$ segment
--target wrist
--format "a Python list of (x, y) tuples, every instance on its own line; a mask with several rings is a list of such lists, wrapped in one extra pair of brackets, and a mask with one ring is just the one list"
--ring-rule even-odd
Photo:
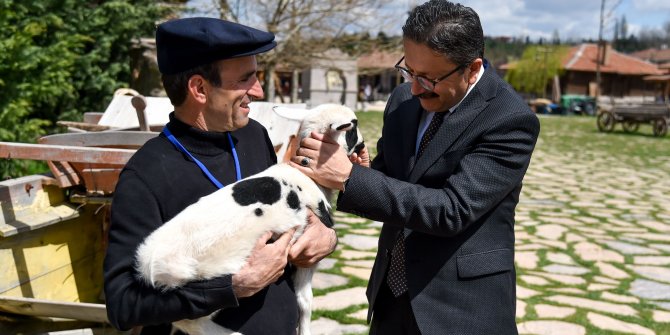
[(341, 184), (341, 189), (339, 189), (343, 192), (347, 191), (346, 190), (347, 184), (350, 178), (347, 176)]
[(231, 277), (231, 284), (234, 296), (237, 298), (241, 298), (243, 293), (238, 281), (238, 276), (234, 274)]
[(345, 192), (347, 185), (350, 179), (351, 173), (353, 170), (353, 164), (352, 164), (348, 172), (344, 177), (344, 178), (341, 182), (338, 188), (340, 191)]
[(335, 230), (331, 228), (331, 235), (330, 244), (331, 242), (330, 248), (330, 252), (329, 254), (335, 251), (338, 241), (337, 235)]

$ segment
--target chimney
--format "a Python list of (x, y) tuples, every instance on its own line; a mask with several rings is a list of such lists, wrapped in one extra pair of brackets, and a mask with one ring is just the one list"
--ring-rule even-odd
[(604, 42), (598, 47), (601, 49), (600, 54), (601, 57), (600, 60), (601, 65), (608, 65), (610, 57), (613, 51), (611, 44), (607, 43), (608, 42)]

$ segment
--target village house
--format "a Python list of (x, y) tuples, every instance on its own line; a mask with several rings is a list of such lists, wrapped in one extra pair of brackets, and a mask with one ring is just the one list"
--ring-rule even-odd
[[(657, 89), (653, 83), (644, 80), (644, 76), (657, 75), (663, 74), (655, 64), (618, 52), (608, 45), (602, 48), (600, 60), (601, 84), (601, 96), (619, 97), (634, 96), (653, 98)], [(598, 52), (598, 44), (585, 43), (571, 48), (563, 60), (564, 74), (560, 77), (562, 94), (578, 94), (596, 96), (596, 79)]]
[(650, 62), (656, 64), (661, 68), (670, 69), (670, 48), (660, 48), (662, 49), (654, 48), (648, 49), (632, 53), (631, 56)]
[(644, 80), (653, 84), (657, 89), (657, 96), (662, 96), (665, 102), (670, 102), (670, 49), (666, 48), (657, 49), (655, 48), (652, 48), (633, 53), (630, 55), (658, 65), (658, 68), (665, 74), (657, 75), (652, 75), (644, 77)]
[(376, 50), (362, 55), (357, 59), (358, 77), (359, 88), (363, 91), (363, 98), (369, 101), (376, 100), (381, 100), (385, 101), (396, 86), (403, 82), (403, 80), (399, 73), (395, 70), (394, 66), (403, 56), (403, 50), (387, 51)]

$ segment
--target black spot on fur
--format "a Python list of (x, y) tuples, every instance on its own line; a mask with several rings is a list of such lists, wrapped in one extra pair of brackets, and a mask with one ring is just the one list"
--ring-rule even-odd
[(289, 184), (284, 180), (282, 180), (282, 184), (286, 186)]
[(298, 190), (301, 191), (302, 191), (302, 188), (299, 186), (297, 186)]
[(277, 180), (271, 177), (260, 177), (258, 178), (246, 179), (234, 185), (232, 195), (235, 201), (242, 206), (247, 206), (258, 202), (269, 205), (276, 203), (280, 200), (281, 192), (281, 185)]
[(346, 132), (345, 135), (345, 139), (347, 146), (349, 150), (348, 154), (350, 155), (354, 152), (353, 150), (355, 146), (356, 146), (358, 141), (357, 127), (354, 123), (354, 127)]
[(320, 200), (318, 207), (318, 211), (317, 215), (321, 221), (325, 226), (330, 228), (334, 226), (334, 223), (331, 217), (329, 212), (326, 207), (324, 202)]
[(260, 208), (256, 208), (254, 212), (255, 215), (260, 217), (261, 216), (263, 215), (263, 210)]
[(287, 203), (289, 207), (295, 210), (298, 210), (300, 206), (300, 201), (298, 196), (296, 192), (292, 190), (291, 190), (288, 195), (287, 198)]

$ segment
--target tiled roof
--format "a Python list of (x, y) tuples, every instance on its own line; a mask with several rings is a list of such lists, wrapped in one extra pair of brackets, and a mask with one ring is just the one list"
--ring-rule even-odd
[[(620, 53), (610, 48), (606, 51), (609, 53), (608, 58), (605, 64), (601, 64), (600, 70), (604, 73), (615, 73), (625, 75), (659, 75), (663, 73), (656, 65), (625, 54)], [(596, 72), (597, 45), (585, 43), (574, 47), (570, 49), (563, 62), (563, 67), (568, 70), (577, 71)]]
[(382, 51), (377, 50), (360, 56), (357, 61), (357, 65), (359, 69), (393, 69), (394, 66), (403, 55), (403, 51)]
[(630, 55), (647, 61), (649, 61), (657, 63), (661, 63), (670, 62), (670, 49), (661, 49), (652, 48), (633, 53)]

